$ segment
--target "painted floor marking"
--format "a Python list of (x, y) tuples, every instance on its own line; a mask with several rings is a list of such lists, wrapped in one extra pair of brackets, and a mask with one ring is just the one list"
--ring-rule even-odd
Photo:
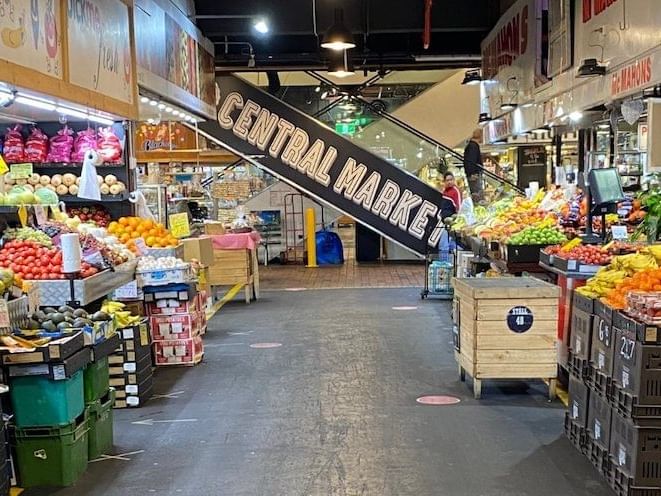
[(458, 404), (461, 400), (457, 397), (446, 395), (425, 395), (427, 396), (422, 396), (416, 399), (417, 403), (425, 405), (442, 406)]
[(254, 343), (250, 345), (251, 348), (260, 349), (267, 349), (281, 347), (283, 343), (277, 343), (273, 342), (269, 343), (264, 342), (266, 343)]
[(131, 461), (130, 456), (140, 454), (145, 452), (145, 450), (140, 450), (136, 451), (114, 455), (107, 455), (103, 454), (98, 458), (90, 461), (87, 463), (93, 463), (112, 459), (114, 460)]

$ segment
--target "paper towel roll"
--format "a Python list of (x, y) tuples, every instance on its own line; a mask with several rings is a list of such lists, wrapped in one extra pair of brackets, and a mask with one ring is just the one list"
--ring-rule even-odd
[(66, 274), (80, 272), (81, 268), (81, 261), (82, 255), (79, 236), (77, 233), (67, 233), (60, 236), (61, 243), (63, 267), (62, 272)]

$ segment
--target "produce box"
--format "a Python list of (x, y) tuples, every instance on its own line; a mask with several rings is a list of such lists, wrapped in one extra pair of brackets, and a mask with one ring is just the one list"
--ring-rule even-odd
[(581, 380), (571, 375), (569, 377), (569, 403), (568, 408), (570, 419), (584, 429), (587, 425), (588, 415), (589, 389)]
[(56, 487), (73, 485), (86, 470), (88, 461), (88, 419), (86, 415), (82, 415), (70, 423), (61, 427), (37, 427), (15, 428), (15, 441), (16, 461), (19, 474), (21, 487), (26, 488), (37, 486), (45, 486)]
[(191, 300), (183, 301), (176, 299), (162, 299), (152, 302), (146, 304), (147, 315), (151, 316), (162, 315), (187, 314), (194, 313), (199, 310), (199, 298), (196, 297)]
[(33, 351), (28, 351), (6, 352), (2, 357), (2, 361), (3, 365), (10, 365), (36, 363), (43, 363), (51, 361), (62, 361), (80, 350), (84, 347), (84, 337), (82, 332), (78, 332), (73, 335), (52, 341), (46, 345), (37, 348)]
[(197, 295), (197, 291), (194, 285), (184, 284), (174, 284), (161, 287), (151, 287), (145, 288), (145, 302), (150, 302), (162, 299), (177, 299), (181, 301), (187, 301), (192, 299)]
[(115, 399), (115, 391), (112, 389), (106, 389), (104, 397), (88, 404), (87, 406), (89, 427), (88, 438), (88, 456), (89, 460), (93, 460), (104, 454), (108, 454), (112, 450), (113, 444), (113, 418), (112, 409)]
[(544, 264), (548, 266), (553, 266), (554, 264), (555, 255), (551, 254), (549, 254), (544, 250), (546, 249), (542, 249), (541, 251), (540, 249), (539, 261)]
[(164, 365), (194, 365), (202, 361), (204, 351), (202, 338), (198, 336), (191, 339), (172, 340), (164, 341), (157, 341), (153, 343), (155, 360), (157, 366)]
[(112, 363), (135, 362), (139, 362), (141, 359), (150, 354), (151, 350), (150, 343), (144, 346), (135, 346), (134, 341), (128, 341), (121, 344), (113, 355), (109, 357)]
[(194, 259), (198, 261), (201, 265), (208, 266), (213, 265), (214, 261), (214, 251), (212, 239), (207, 237), (202, 237), (198, 238), (191, 238), (182, 240), (183, 246), (183, 259), (189, 262)]
[(197, 335), (202, 327), (199, 314), (197, 312), (189, 315), (175, 315), (151, 316), (151, 329), (153, 341), (185, 339), (190, 339)]
[(628, 315), (622, 311), (616, 311), (613, 315), (613, 327), (626, 331), (632, 334), (632, 338), (641, 343), (648, 344), (661, 344), (661, 327), (644, 323)]
[(590, 358), (590, 350), (592, 331), (592, 323), (593, 315), (578, 308), (574, 308), (571, 314), (571, 316), (570, 350), (573, 356), (581, 360), (586, 361)]
[(611, 407), (606, 398), (596, 394), (590, 394), (588, 410), (588, 422), (586, 430), (587, 434), (591, 441), (598, 445), (601, 449), (608, 450), (610, 445), (610, 440), (612, 413)]
[(92, 361), (97, 361), (107, 357), (115, 352), (115, 351), (121, 342), (119, 334), (116, 332), (114, 330), (112, 335), (106, 339), (97, 344), (90, 347)]
[(144, 271), (136, 271), (136, 275), (139, 286), (161, 286), (169, 284), (184, 283), (190, 282), (192, 277), (189, 264), (184, 267), (178, 268)]
[(117, 388), (116, 393), (116, 398), (114, 408), (118, 408), (139, 407), (145, 404), (151, 397), (153, 393), (153, 379), (151, 375), (139, 384), (126, 386)]
[(147, 356), (142, 357), (138, 362), (119, 362), (119, 358), (124, 358), (116, 355), (109, 358), (109, 366), (110, 364), (109, 372), (111, 377), (116, 377), (128, 374), (142, 374), (145, 369), (151, 369), (151, 358)]
[(540, 260), (540, 251), (549, 245), (541, 244), (543, 245), (506, 245), (506, 261), (514, 263), (538, 263)]
[(60, 362), (51, 362), (36, 364), (13, 365), (8, 367), (9, 378), (17, 377), (40, 376), (46, 377), (54, 381), (58, 381), (68, 379), (72, 377), (79, 371), (87, 366), (91, 360), (91, 353), (88, 348), (84, 348)]
[(571, 272), (585, 274), (594, 274), (602, 267), (601, 265), (585, 264), (579, 260), (562, 258), (561, 256), (556, 255), (554, 258), (553, 266), (564, 272)]
[(152, 256), (156, 258), (173, 257), (177, 258), (184, 259), (184, 245), (180, 242), (176, 247), (160, 248), (146, 248), (144, 255), (148, 256)]
[[(148, 346), (150, 342), (149, 336), (149, 320), (145, 318), (138, 324), (117, 330), (118, 334), (124, 342), (123, 345), (126, 347), (130, 344), (125, 341), (133, 341), (141, 346)], [(130, 347), (125, 349), (131, 349)]]
[(596, 300), (583, 295), (575, 291), (574, 290), (572, 298), (572, 305), (574, 309), (578, 309), (584, 312), (589, 314), (593, 314)]
[[(128, 283), (114, 290), (110, 295), (110, 299), (117, 301), (121, 301), (125, 303), (135, 301), (142, 301), (144, 297), (143, 290), (138, 285), (136, 280), (133, 280)], [(135, 315), (140, 315), (140, 314), (132, 312)], [(126, 310), (130, 310), (127, 307)]]
[(60, 426), (69, 424), (84, 411), (84, 404), (83, 371), (79, 370), (69, 379), (55, 381), (43, 376), (16, 377), (10, 380), (10, 390), (11, 400), (15, 416), (15, 423), (17, 427), (49, 426)]
[(84, 386), (84, 398), (86, 404), (97, 401), (102, 397), (107, 394), (109, 387), (109, 361), (107, 355), (106, 357), (91, 363), (85, 368), (83, 380)]
[[(124, 271), (119, 267), (114, 271), (106, 270), (84, 279), (79, 279), (74, 281), (74, 293), (76, 298), (80, 303), (83, 306), (105, 297), (119, 287), (123, 286), (134, 279), (133, 270), (128, 270)], [(39, 291), (40, 305), (47, 306), (59, 306), (62, 302), (70, 300), (70, 286), (68, 280), (40, 280), (34, 282)]]

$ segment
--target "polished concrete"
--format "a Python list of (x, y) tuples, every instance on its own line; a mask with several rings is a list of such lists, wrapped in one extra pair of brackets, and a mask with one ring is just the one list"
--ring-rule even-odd
[[(142, 452), (94, 463), (76, 487), (58, 491), (27, 490), (23, 495), (94, 496), (163, 495), (206, 496), (602, 496), (612, 494), (596, 472), (562, 435), (564, 409), (560, 402), (548, 403), (544, 383), (485, 383), (482, 401), (473, 400), (467, 384), (459, 382), (453, 357), (448, 303), (419, 299), (419, 288), (395, 289), (329, 290), (290, 292), (266, 292), (259, 303), (226, 305), (209, 325), (205, 362), (194, 368), (157, 370), (155, 391), (162, 395), (139, 409), (115, 411), (115, 454)], [(426, 394), (447, 394), (459, 397), (462, 403), (450, 406), (417, 405), (416, 398)], [(281, 342), (280, 348), (251, 349), (250, 343)], [(391, 307), (412, 305), (418, 309), (396, 311)]]

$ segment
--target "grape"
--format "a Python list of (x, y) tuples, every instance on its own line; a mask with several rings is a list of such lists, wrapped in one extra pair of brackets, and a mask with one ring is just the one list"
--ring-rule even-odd
[(52, 247), (53, 245), (50, 236), (46, 233), (39, 230), (28, 227), (24, 227), (20, 228), (9, 228), (4, 231), (4, 240), (33, 241), (34, 241), (46, 247)]

